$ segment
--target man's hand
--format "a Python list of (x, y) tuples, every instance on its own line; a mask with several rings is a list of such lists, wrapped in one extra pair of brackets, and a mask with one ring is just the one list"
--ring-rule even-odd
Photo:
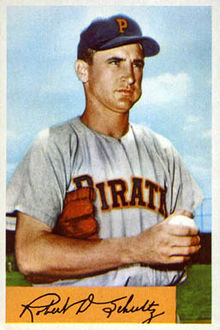
[(186, 262), (190, 259), (192, 255), (199, 251), (200, 247), (200, 238), (198, 234), (198, 230), (196, 226), (187, 226), (171, 224), (169, 222), (173, 217), (180, 214), (191, 217), (192, 216), (185, 211), (177, 211), (171, 215), (163, 221), (152, 227), (146, 230), (137, 236), (133, 238), (133, 251), (135, 255), (137, 262), (139, 262), (153, 265), (158, 264), (173, 264)]

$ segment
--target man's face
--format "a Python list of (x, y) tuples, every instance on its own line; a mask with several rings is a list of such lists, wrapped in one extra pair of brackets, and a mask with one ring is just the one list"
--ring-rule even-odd
[(142, 49), (140, 44), (131, 44), (103, 51), (99, 51), (94, 54), (93, 63), (88, 68), (88, 79), (86, 88), (88, 100), (96, 106), (101, 107), (105, 110), (109, 110), (120, 113), (126, 113), (141, 96), (141, 86), (144, 63), (144, 58)]

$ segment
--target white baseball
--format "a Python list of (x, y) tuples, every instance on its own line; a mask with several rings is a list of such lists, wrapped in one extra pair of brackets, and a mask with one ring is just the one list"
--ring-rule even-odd
[(186, 216), (182, 215), (175, 215), (171, 217), (169, 221), (169, 224), (178, 225), (186, 226), (190, 227), (197, 228), (196, 224), (195, 224), (194, 220)]

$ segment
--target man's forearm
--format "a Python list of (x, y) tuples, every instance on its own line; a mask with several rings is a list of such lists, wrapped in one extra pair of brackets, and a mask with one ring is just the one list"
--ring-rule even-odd
[[(25, 214), (19, 213), (16, 237), (16, 251), (17, 261), (20, 271), (26, 275), (34, 273), (60, 276), (64, 277), (84, 275), (100, 272), (107, 270), (116, 268), (131, 263), (129, 255), (130, 255), (129, 248), (130, 250), (129, 238), (116, 238), (92, 240), (83, 240), (68, 238), (59, 235), (53, 234), (49, 227), (37, 220)], [(30, 233), (25, 233), (27, 227)]]
[(82, 240), (69, 238), (54, 234), (51, 228), (42, 222), (25, 214), (19, 213), (18, 218), (16, 241), (16, 253), (17, 261), (20, 271), (26, 275), (35, 274), (41, 274), (54, 275), (63, 278), (89, 275), (132, 264), (138, 263), (154, 265), (155, 264), (167, 264), (182, 263), (189, 260), (193, 254), (200, 250), (198, 231), (196, 227), (188, 227), (169, 224), (169, 220), (174, 216), (172, 215), (165, 220), (146, 230), (136, 236), (130, 237), (114, 238), (91, 240)]

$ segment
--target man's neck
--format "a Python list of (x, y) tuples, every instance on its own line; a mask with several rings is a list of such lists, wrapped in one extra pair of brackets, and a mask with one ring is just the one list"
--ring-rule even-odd
[(116, 113), (111, 113), (109, 116), (107, 112), (103, 113), (92, 112), (87, 109), (86, 109), (82, 115), (81, 118), (82, 122), (88, 127), (94, 130), (99, 133), (107, 135), (118, 139), (120, 138), (128, 132), (129, 126), (129, 113), (122, 113), (124, 114)]

